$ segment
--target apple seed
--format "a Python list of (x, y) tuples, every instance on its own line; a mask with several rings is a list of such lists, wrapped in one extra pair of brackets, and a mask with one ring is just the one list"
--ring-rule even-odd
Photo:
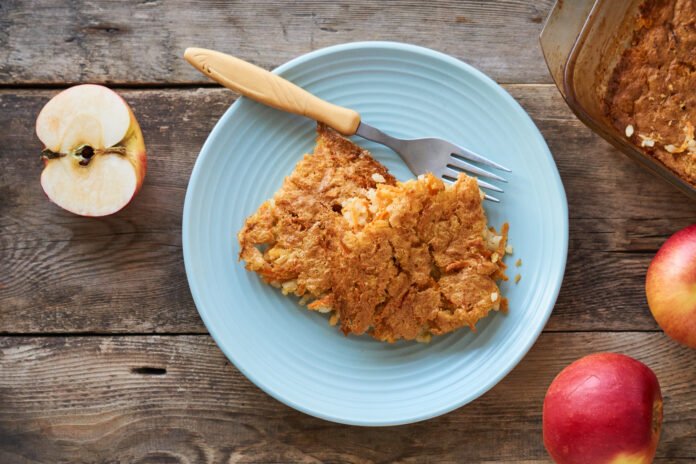
[(85, 166), (89, 164), (90, 160), (94, 154), (94, 150), (91, 146), (87, 145), (83, 145), (79, 147), (74, 151), (74, 156), (78, 157), (80, 165)]

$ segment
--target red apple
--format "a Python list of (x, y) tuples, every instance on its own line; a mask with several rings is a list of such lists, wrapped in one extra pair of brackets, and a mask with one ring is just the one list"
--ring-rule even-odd
[(679, 342), (692, 348), (696, 348), (696, 223), (674, 234), (664, 243), (650, 264), (646, 277), (646, 293), (649, 307), (657, 322), (667, 335)]
[(54, 97), (43, 107), (36, 121), (36, 133), (45, 146), (42, 156), (45, 164), (41, 177), (42, 188), (49, 198), (59, 206), (73, 213), (86, 216), (103, 216), (117, 212), (129, 203), (142, 185), (146, 169), (146, 152), (141, 130), (129, 106), (120, 96), (108, 88), (97, 85), (78, 85), (65, 90)]
[(557, 464), (648, 464), (652, 462), (658, 444), (662, 419), (662, 398), (658, 381), (652, 370), (642, 363), (625, 355), (610, 353), (598, 353), (579, 359), (560, 372), (548, 389), (543, 406), (543, 437), (546, 448)]

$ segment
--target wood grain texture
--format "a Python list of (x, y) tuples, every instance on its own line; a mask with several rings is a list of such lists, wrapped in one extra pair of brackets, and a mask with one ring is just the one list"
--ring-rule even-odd
[[(54, 91), (0, 91), (0, 127), (8, 128), (0, 133), (0, 256), (0, 333), (76, 332), (205, 333), (190, 296), (183, 267), (180, 232), (183, 198), (193, 164), (207, 133), (234, 98), (231, 92), (221, 89), (123, 91), (139, 118), (148, 148), (148, 171), (143, 190), (128, 208), (108, 218), (82, 218), (63, 211), (46, 200), (38, 181), (41, 169), (38, 154), (41, 147), (33, 132), (33, 120), (41, 107)], [(658, 330), (645, 303), (643, 275), (655, 251), (670, 234), (696, 220), (696, 204), (660, 180), (647, 173), (586, 128), (571, 114), (552, 85), (515, 85), (506, 87), (531, 114), (550, 145), (565, 184), (570, 208), (570, 248), (566, 275), (560, 297), (546, 330)]]
[[(333, 1), (278, 1), (133, 0), (122, 2), (75, 0), (0, 0), (0, 406), (0, 463), (220, 463), (224, 462), (377, 463), (548, 463), (541, 439), (541, 410), (544, 392), (555, 375), (572, 360), (596, 351), (619, 351), (635, 357), (653, 368), (661, 382), (665, 401), (665, 424), (655, 463), (696, 463), (696, 355), (660, 333), (645, 303), (643, 277), (654, 252), (671, 233), (696, 221), (696, 204), (640, 168), (587, 129), (572, 115), (552, 85), (538, 45), (538, 36), (553, 0)], [(206, 333), (190, 296), (182, 261), (181, 216), (187, 182), (198, 152), (217, 119), (234, 100), (234, 94), (215, 87), (181, 58), (186, 46), (200, 46), (227, 52), (269, 69), (310, 50), (356, 40), (390, 40), (407, 42), (440, 50), (476, 66), (505, 86), (535, 120), (553, 152), (566, 188), (570, 213), (570, 247), (566, 274), (556, 308), (537, 344), (510, 375), (479, 400), (447, 415), (423, 423), (375, 429), (344, 426), (312, 418), (271, 399), (233, 368)], [(39, 184), (41, 146), (33, 131), (38, 111), (58, 89), (81, 81), (118, 85), (140, 121), (148, 148), (148, 173), (142, 192), (124, 211), (106, 218), (79, 218), (47, 202)]]
[(229, 53), (269, 69), (306, 52), (331, 45), (359, 40), (385, 40), (407, 42), (432, 48), (450, 54), (479, 68), (501, 82), (550, 82), (538, 43), (538, 36), (553, 0), (528, 2), (520, 0), (495, 1), (479, 0), (425, 2), (409, 0), (382, 2), (359, 0), (329, 2), (276, 0), (217, 2), (190, 0), (134, 0), (123, 2), (68, 0), (4, 0), (0, 5), (0, 84), (59, 84), (84, 82), (140, 85), (145, 84), (200, 83), (209, 81), (181, 59), (184, 49), (191, 46), (214, 49)]
[(665, 420), (657, 463), (696, 460), (696, 358), (693, 351), (679, 346), (658, 333), (570, 334), (544, 334), (520, 365), (494, 389), (464, 408), (427, 422), (398, 427), (366, 428), (339, 425), (304, 415), (268, 397), (232, 367), (208, 336), (181, 336), (0, 338), (0, 454), (0, 461), (11, 463), (45, 463), (160, 462), (183, 463), (260, 462), (341, 462), (350, 463), (407, 462), (548, 462), (541, 438), (541, 410), (544, 394), (554, 376), (571, 361), (595, 351), (614, 351), (629, 354), (653, 368), (661, 383), (665, 402)]

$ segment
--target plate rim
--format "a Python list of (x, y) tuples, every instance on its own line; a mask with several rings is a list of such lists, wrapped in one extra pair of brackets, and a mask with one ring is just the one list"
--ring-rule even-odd
[(208, 156), (214, 139), (232, 117), (234, 117), (245, 97), (238, 97), (217, 121), (207, 137), (196, 159), (187, 185), (182, 216), (182, 244), (184, 265), (188, 284), (195, 306), (209, 334), (217, 346), (240, 373), (258, 388), (276, 400), (296, 410), (317, 418), (341, 424), (374, 427), (383, 427), (409, 424), (424, 421), (446, 414), (474, 401), (489, 391), (509, 374), (523, 359), (541, 335), (554, 309), (564, 279), (567, 262), (569, 235), (569, 219), (567, 197), (556, 163), (545, 139), (532, 119), (523, 107), (498, 83), (478, 69), (450, 55), (428, 48), (407, 43), (388, 41), (358, 41), (334, 45), (311, 51), (287, 61), (270, 72), (281, 74), (298, 66), (307, 61), (339, 52), (361, 49), (380, 49), (405, 51), (423, 55), (445, 62), (473, 75), (521, 111), (522, 117), (527, 119), (536, 130), (535, 136), (556, 172), (555, 183), (560, 196), (562, 213), (561, 257), (560, 270), (551, 286), (549, 304), (539, 322), (538, 327), (533, 327), (533, 334), (520, 349), (507, 358), (502, 368), (485, 383), (476, 388), (475, 393), (468, 395), (462, 400), (453, 402), (446, 406), (420, 414), (392, 420), (374, 420), (370, 419), (358, 420), (313, 410), (293, 401), (274, 389), (260, 381), (247, 369), (239, 365), (230, 349), (221, 342), (222, 335), (206, 312), (193, 276), (191, 251), (189, 245), (189, 225), (192, 213), (192, 199), (204, 158)]

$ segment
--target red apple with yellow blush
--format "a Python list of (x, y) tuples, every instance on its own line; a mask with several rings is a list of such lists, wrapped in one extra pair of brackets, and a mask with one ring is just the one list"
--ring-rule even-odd
[(557, 464), (649, 464), (653, 460), (659, 439), (662, 420), (662, 397), (658, 380), (652, 370), (642, 363), (630, 357), (614, 353), (598, 353), (579, 359), (560, 372), (548, 389), (543, 406), (543, 436), (545, 447)]
[(674, 234), (664, 243), (650, 264), (646, 278), (646, 295), (651, 312), (659, 325), (667, 335), (679, 342), (692, 348), (696, 348), (696, 223)]

